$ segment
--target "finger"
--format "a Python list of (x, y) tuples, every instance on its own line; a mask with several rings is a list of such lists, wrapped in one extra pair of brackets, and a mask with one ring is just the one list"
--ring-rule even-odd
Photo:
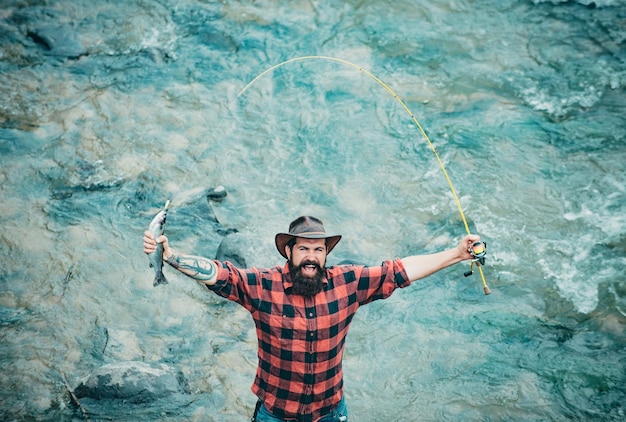
[(156, 243), (152, 236), (149, 232), (145, 232), (144, 234), (143, 241), (143, 247), (144, 253), (148, 254), (153, 253), (156, 249)]

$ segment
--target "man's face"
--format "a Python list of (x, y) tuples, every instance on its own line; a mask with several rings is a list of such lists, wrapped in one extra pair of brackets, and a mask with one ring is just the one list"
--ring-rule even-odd
[(319, 268), (324, 268), (327, 252), (325, 239), (312, 239), (296, 238), (296, 242), (292, 249), (286, 248), (286, 253), (294, 267), (298, 267), (302, 264), (301, 273), (304, 277), (313, 277)]
[(298, 238), (292, 249), (286, 246), (286, 253), (288, 257), (290, 272), (293, 284), (293, 290), (294, 294), (310, 297), (314, 296), (323, 290), (324, 282), (324, 267), (326, 259), (326, 244), (324, 239), (302, 239)]

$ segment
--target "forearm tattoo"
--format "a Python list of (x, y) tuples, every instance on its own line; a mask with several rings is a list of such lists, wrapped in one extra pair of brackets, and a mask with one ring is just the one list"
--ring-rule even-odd
[(182, 272), (199, 281), (213, 280), (217, 274), (216, 264), (212, 260), (205, 258), (196, 256), (184, 255), (172, 255), (165, 261), (172, 267)]
[(171, 255), (164, 261), (167, 263), (171, 266), (176, 269), (179, 269), (180, 265), (178, 261), (178, 257), (175, 255)]

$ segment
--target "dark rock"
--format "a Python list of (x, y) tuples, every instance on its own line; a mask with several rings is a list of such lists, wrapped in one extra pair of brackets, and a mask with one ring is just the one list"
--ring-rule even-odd
[(55, 56), (71, 58), (77, 58), (86, 54), (86, 50), (80, 41), (75, 31), (68, 27), (45, 26), (28, 32), (28, 36), (35, 42), (41, 45), (47, 49), (49, 54)]
[(143, 362), (123, 362), (101, 366), (75, 389), (76, 398), (88, 398), (100, 400), (108, 399), (113, 400), (122, 400), (127, 403), (133, 403), (137, 404), (151, 402), (166, 397), (179, 394), (189, 394), (189, 388), (183, 374), (164, 364), (150, 365)]
[(214, 201), (219, 202), (223, 200), (227, 195), (227, 193), (226, 189), (222, 186), (218, 186), (216, 187), (208, 190), (207, 195), (207, 199), (210, 201)]
[(218, 248), (216, 255), (216, 259), (220, 261), (228, 261), (240, 268), (248, 268), (248, 266), (256, 262), (263, 248), (262, 244), (258, 239), (247, 236), (241, 233), (233, 233), (225, 236)]

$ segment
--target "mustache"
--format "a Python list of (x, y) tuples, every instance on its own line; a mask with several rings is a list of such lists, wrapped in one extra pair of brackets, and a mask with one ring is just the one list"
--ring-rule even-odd
[(297, 267), (298, 269), (302, 269), (305, 266), (312, 266), (316, 267), (316, 269), (320, 270), (321, 268), (320, 264), (317, 262), (309, 260), (308, 260), (300, 263)]

